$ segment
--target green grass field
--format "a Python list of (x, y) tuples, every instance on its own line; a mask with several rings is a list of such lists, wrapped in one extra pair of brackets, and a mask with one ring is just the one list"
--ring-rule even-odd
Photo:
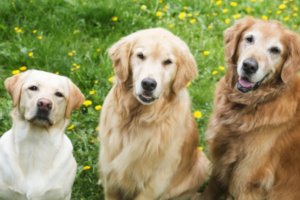
[(7, 77), (28, 69), (39, 69), (68, 76), (77, 84), (85, 95), (87, 100), (80, 110), (73, 113), (71, 123), (66, 132), (73, 142), (75, 155), (78, 165), (78, 171), (73, 190), (72, 200), (98, 200), (103, 199), (102, 186), (97, 184), (97, 160), (99, 146), (97, 139), (97, 127), (103, 101), (112, 84), (113, 70), (106, 50), (121, 37), (140, 29), (155, 27), (164, 27), (181, 37), (189, 46), (198, 63), (199, 76), (189, 87), (193, 103), (193, 108), (202, 140), (198, 144), (206, 147), (203, 139), (206, 125), (210, 114), (215, 84), (226, 71), (223, 55), (223, 31), (237, 19), (249, 15), (265, 19), (275, 19), (279, 20), (292, 30), (299, 32), (300, 17), (298, 16), (300, 2), (295, 0), (274, 1), (260, 0), (235, 1), (221, 0), (156, 0), (150, 1), (142, 0), (6, 0), (0, 0), (0, 135), (9, 129), (11, 125), (9, 114), (11, 107), (11, 100), (4, 88), (3, 82)]

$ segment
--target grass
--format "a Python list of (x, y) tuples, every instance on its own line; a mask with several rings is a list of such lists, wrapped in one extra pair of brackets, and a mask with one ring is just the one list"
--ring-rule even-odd
[(224, 74), (223, 42), (222, 33), (228, 26), (232, 25), (235, 19), (248, 15), (266, 19), (276, 19), (282, 21), (286, 26), (295, 31), (299, 31), (300, 18), (297, 17), (299, 9), (299, 1), (293, 0), (280, 1), (254, 0), (237, 1), (219, 0), (159, 0), (155, 1), (137, 0), (42, 0), (8, 0), (0, 2), (0, 135), (11, 127), (11, 121), (9, 114), (11, 107), (11, 100), (4, 88), (3, 81), (8, 77), (23, 70), (24, 66), (28, 69), (39, 69), (68, 76), (79, 86), (92, 105), (82, 106), (79, 110), (73, 113), (71, 124), (66, 132), (73, 142), (75, 155), (78, 165), (78, 171), (73, 190), (72, 200), (94, 200), (103, 199), (102, 186), (97, 184), (97, 164), (98, 151), (97, 132), (98, 120), (100, 113), (99, 109), (111, 85), (110, 79), (113, 75), (112, 67), (106, 51), (113, 43), (123, 36), (140, 29), (152, 27), (164, 27), (181, 37), (189, 46), (197, 61), (199, 70), (199, 76), (189, 87), (193, 103), (193, 112), (198, 111), (202, 114), (197, 120), (202, 140), (200, 144), (205, 147), (204, 134), (211, 109), (215, 84)]

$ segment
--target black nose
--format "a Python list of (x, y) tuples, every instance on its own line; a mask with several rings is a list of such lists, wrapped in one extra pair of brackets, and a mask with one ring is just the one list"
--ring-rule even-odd
[(147, 91), (152, 91), (156, 88), (157, 84), (157, 82), (152, 78), (147, 78), (143, 79), (141, 84), (143, 89)]
[(38, 100), (37, 105), (38, 109), (43, 110), (50, 111), (52, 108), (52, 102), (50, 100), (43, 98), (42, 98)]
[(243, 61), (243, 65), (242, 67), (243, 71), (247, 74), (251, 74), (255, 73), (258, 69), (258, 64), (256, 60), (252, 58), (249, 58)]

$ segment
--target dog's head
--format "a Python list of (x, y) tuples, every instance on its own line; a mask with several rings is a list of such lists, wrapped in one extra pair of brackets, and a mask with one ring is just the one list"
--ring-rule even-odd
[(129, 85), (132, 90), (133, 94), (139, 102), (145, 105), (150, 105), (163, 96), (172, 93), (177, 93), (186, 86), (188, 82), (192, 80), (197, 74), (197, 68), (195, 60), (186, 44), (180, 39), (167, 30), (160, 28), (154, 28), (139, 31), (125, 37), (112, 46), (109, 50), (109, 54), (112, 58), (115, 71), (117, 78), (117, 84), (124, 84)]
[(294, 33), (286, 29), (279, 22), (264, 21), (248, 17), (238, 21), (231, 27), (226, 30), (224, 34), (225, 48), (225, 55), (229, 68), (229, 72), (232, 76), (231, 77), (232, 85), (234, 86), (240, 91), (244, 93), (255, 90), (263, 85), (280, 80), (284, 83), (286, 83), (294, 76), (296, 71), (299, 67), (300, 57), (300, 44), (298, 36)]
[(5, 80), (5, 86), (13, 100), (13, 106), (17, 109), (20, 116), (23, 119), (38, 126), (49, 127), (66, 118), (69, 118), (72, 110), (79, 107), (84, 102), (84, 97), (78, 88), (68, 78), (43, 71), (34, 70), (30, 70), (23, 73), (10, 77)]

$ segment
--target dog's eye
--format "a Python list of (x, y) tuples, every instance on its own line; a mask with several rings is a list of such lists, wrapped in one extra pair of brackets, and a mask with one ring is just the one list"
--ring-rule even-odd
[(248, 43), (254, 43), (254, 39), (253, 35), (250, 35), (245, 38)]
[(280, 54), (281, 53), (279, 48), (277, 47), (272, 47), (268, 50), (272, 53), (275, 54)]
[(138, 53), (137, 56), (139, 58), (142, 60), (146, 59), (145, 58), (144, 54), (142, 53)]
[(38, 87), (36, 86), (30, 86), (28, 89), (32, 91), (37, 91), (38, 89)]
[(163, 65), (167, 65), (172, 64), (172, 60), (168, 59), (167, 59), (163, 61)]
[(55, 95), (58, 97), (64, 97), (64, 95), (60, 92), (55, 92)]

